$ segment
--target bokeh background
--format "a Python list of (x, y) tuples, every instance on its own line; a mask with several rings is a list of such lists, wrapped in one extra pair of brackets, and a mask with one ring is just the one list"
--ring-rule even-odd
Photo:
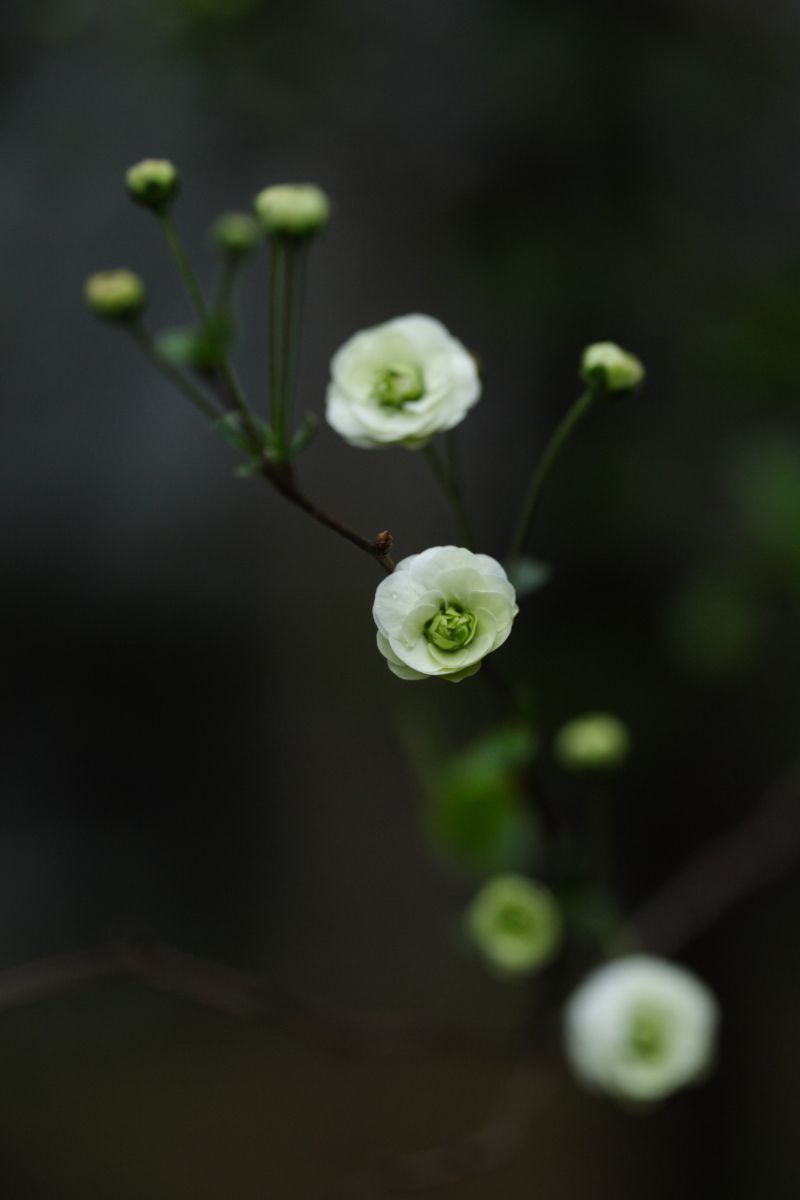
[[(320, 411), (330, 355), (353, 330), (410, 310), (435, 313), (484, 360), (485, 397), (463, 429), (463, 462), (484, 550), (501, 556), (528, 470), (577, 388), (576, 359), (585, 342), (613, 337), (645, 359), (649, 384), (637, 399), (594, 413), (559, 467), (537, 525), (534, 552), (555, 568), (551, 584), (529, 600), (497, 668), (536, 689), (545, 773), (569, 804), (585, 802), (549, 762), (547, 742), (560, 721), (586, 709), (611, 708), (630, 722), (636, 751), (614, 788), (616, 884), (631, 906), (703, 839), (740, 819), (797, 752), (800, 570), (800, 174), (800, 4), (786, 0), (617, 0), (314, 1), (288, 6), (254, 0), (28, 0), (7, 5), (2, 42), (1, 338), (3, 342), (0, 535), (5, 713), (0, 761), (0, 960), (4, 966), (125, 936), (160, 938), (223, 961), (260, 970), (301, 994), (360, 1013), (404, 1010), (505, 1037), (524, 1026), (531, 990), (495, 983), (461, 944), (458, 921), (477, 879), (443, 860), (425, 835), (424, 798), (409, 745), (446, 756), (498, 719), (497, 698), (477, 679), (457, 688), (399, 684), (375, 652), (370, 612), (375, 565), (298, 514), (259, 482), (233, 479), (234, 456), (118, 335), (84, 312), (80, 287), (89, 270), (127, 264), (149, 280), (153, 327), (185, 323), (190, 313), (153, 221), (125, 199), (122, 170), (143, 155), (173, 157), (185, 178), (177, 217), (205, 283), (215, 278), (206, 230), (218, 211), (244, 205), (266, 183), (313, 178), (332, 194), (336, 218), (312, 259), (300, 407)], [(504, 1057), (448, 1049), (397, 1061), (364, 1061), (316, 1048), (270, 1024), (247, 1024), (121, 980), (5, 1013), (0, 1028), (0, 1191), (11, 1200), (326, 1197), (343, 1175), (470, 1130), (492, 1104), (507, 1072)], [(444, 1186), (441, 1197), (738, 1197), (798, 1195), (800, 880), (795, 872), (742, 905), (686, 952), (725, 1007), (722, 1059), (712, 1082), (643, 1119), (567, 1087), (534, 1127), (521, 1154), (495, 1176)], [(308, 491), (367, 532), (391, 527), (400, 555), (453, 539), (449, 514), (419, 455), (357, 453), (324, 428), (301, 464)], [(264, 389), (264, 262), (249, 268), (240, 369), (254, 396)]]

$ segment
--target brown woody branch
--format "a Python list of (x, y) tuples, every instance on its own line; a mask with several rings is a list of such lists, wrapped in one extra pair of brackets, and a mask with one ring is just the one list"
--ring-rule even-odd
[(318, 522), (352, 543), (372, 557), (387, 574), (393, 573), (395, 563), (389, 554), (394, 540), (388, 530), (384, 530), (371, 539), (365, 537), (340, 520), (318, 506), (301, 491), (297, 483), (291, 464), (277, 464), (266, 460), (261, 469), (262, 474), (284, 497)]

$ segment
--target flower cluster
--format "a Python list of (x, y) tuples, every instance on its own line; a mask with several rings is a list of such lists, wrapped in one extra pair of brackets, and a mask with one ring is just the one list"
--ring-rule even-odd
[[(170, 211), (182, 184), (176, 167), (167, 160), (145, 159), (127, 170), (126, 185), (131, 198), (159, 219), (196, 311), (199, 327), (150, 336), (142, 322), (148, 291), (139, 276), (125, 269), (95, 273), (85, 284), (85, 299), (92, 312), (124, 329), (229, 442), (247, 456), (238, 472), (263, 477), (305, 512), (368, 552), (388, 573), (376, 590), (373, 607), (378, 647), (392, 673), (403, 680), (444, 679), (455, 683), (476, 674), (485, 658), (506, 643), (518, 612), (517, 591), (499, 561), (462, 545), (433, 546), (393, 564), (389, 531), (367, 539), (320, 508), (300, 491), (293, 461), (314, 436), (315, 414), (295, 426), (290, 412), (300, 327), (302, 266), (308, 241), (329, 223), (330, 201), (315, 184), (284, 184), (265, 188), (254, 198), (255, 213), (224, 213), (213, 226), (213, 243), (222, 256), (221, 284), (215, 305), (209, 305), (179, 240)], [(535, 814), (518, 815), (521, 778), (538, 746), (527, 703), (514, 705), (514, 727), (482, 741), (467, 760), (469, 784), (455, 805), (453, 787), (447, 805), (460, 848), (491, 844), (492, 858), (481, 860), (481, 871), (492, 872), (464, 913), (464, 932), (490, 971), (502, 977), (524, 977), (547, 966), (558, 954), (569, 919), (596, 935), (610, 905), (603, 892), (584, 880), (590, 904), (571, 885), (572, 858), (580, 864), (580, 846), (539, 846)], [(650, 1103), (702, 1078), (713, 1060), (718, 1022), (717, 1004), (708, 989), (686, 969), (641, 953), (596, 968), (565, 1004), (563, 1026), (565, 1053), (576, 1076), (589, 1087), (628, 1102)], [(327, 422), (352, 446), (371, 449), (393, 446), (422, 449), (452, 503), (466, 544), (472, 545), (469, 517), (461, 492), (452, 437), (441, 457), (431, 439), (455, 429), (481, 398), (481, 382), (475, 358), (437, 319), (413, 313), (356, 333), (334, 354), (326, 397)], [(613, 342), (597, 342), (585, 348), (579, 369), (586, 389), (558, 426), (533, 473), (509, 554), (510, 570), (522, 597), (542, 580), (542, 567), (524, 556), (525, 543), (547, 474), (575, 424), (599, 397), (630, 394), (645, 379), (642, 362)], [(271, 365), (269, 422), (250, 406), (227, 355), (235, 343), (233, 289), (241, 263), (261, 245), (272, 257), (269, 316)], [(592, 712), (570, 720), (558, 730), (552, 747), (558, 764), (574, 774), (610, 771), (625, 762), (631, 738), (622, 720), (608, 713)], [(554, 890), (509, 869), (531, 851)], [(564, 862), (567, 887), (557, 874)]]

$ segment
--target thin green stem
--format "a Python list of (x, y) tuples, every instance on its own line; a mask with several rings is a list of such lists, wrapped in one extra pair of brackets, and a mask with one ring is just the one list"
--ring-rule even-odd
[(284, 399), (284, 355), (285, 343), (284, 330), (286, 299), (286, 247), (282, 238), (274, 236), (271, 240), (271, 279), (268, 330), (270, 361), (270, 410), (277, 451), (280, 456), (285, 455), (286, 431), (286, 415)]
[(282, 403), (287, 425), (289, 425), (296, 383), (302, 327), (304, 302), (305, 264), (305, 246), (301, 241), (286, 247), (286, 259), (283, 373), (282, 387), (283, 391)]
[[(165, 212), (160, 215), (161, 223), (174, 258), (205, 332), (210, 334), (213, 324), (213, 319), (204, 300), (202, 292), (169, 212)], [(241, 416), (243, 424), (255, 445), (261, 445), (261, 437), (234, 371), (227, 359), (224, 355), (218, 365), (219, 374), (234, 406)]]
[(574, 429), (592, 405), (596, 393), (590, 388), (583, 392), (567, 413), (553, 434), (534, 472), (518, 518), (508, 555), (509, 559), (519, 557), (524, 551), (531, 525), (539, 507), (544, 487), (551, 471), (562, 449)]
[(197, 312), (204, 327), (208, 328), (211, 318), (198, 282), (179, 237), (170, 213), (165, 212), (160, 215), (161, 222), (169, 245), (177, 266)]
[(238, 271), (241, 261), (226, 255), (224, 261), (218, 284), (214, 307), (216, 317), (225, 320), (229, 316), (233, 301), (234, 288), (238, 275)]
[(129, 325), (129, 331), (134, 341), (153, 365), (174, 385), (211, 421), (216, 421), (220, 415), (219, 411), (213, 403), (193, 381), (163, 355), (150, 335), (138, 324)]
[(474, 549), (474, 538), (471, 523), (463, 499), (458, 474), (455, 451), (454, 437), (452, 431), (446, 435), (446, 450), (444, 459), (440, 456), (433, 443), (427, 443), (423, 452), (433, 473), (449, 500), (452, 506), (462, 544), (469, 549)]

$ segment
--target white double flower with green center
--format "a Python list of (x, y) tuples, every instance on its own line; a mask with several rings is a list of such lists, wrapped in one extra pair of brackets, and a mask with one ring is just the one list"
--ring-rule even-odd
[(518, 610), (514, 589), (501, 565), (494, 559), (456, 546), (434, 547), (398, 562), (394, 572), (378, 585), (372, 612), (378, 629), (377, 643), (392, 672), (402, 679), (415, 680), (438, 676), (456, 682), (477, 672), (484, 657), (504, 644)]
[(718, 1005), (706, 986), (688, 971), (662, 959), (645, 955), (632, 955), (599, 968), (589, 975), (568, 1002), (565, 1018), (565, 1044), (567, 1056), (577, 1076), (591, 1088), (602, 1090), (617, 1098), (639, 1102), (654, 1102), (701, 1078), (713, 1059), (718, 1021)]
[(354, 334), (338, 351), (331, 362), (331, 381), (327, 391), (326, 414), (329, 424), (352, 445), (362, 448), (374, 448), (400, 444), (412, 449), (422, 447), (433, 435), (456, 427), (479, 398), (481, 387), (475, 360), (438, 320), (415, 313)]

